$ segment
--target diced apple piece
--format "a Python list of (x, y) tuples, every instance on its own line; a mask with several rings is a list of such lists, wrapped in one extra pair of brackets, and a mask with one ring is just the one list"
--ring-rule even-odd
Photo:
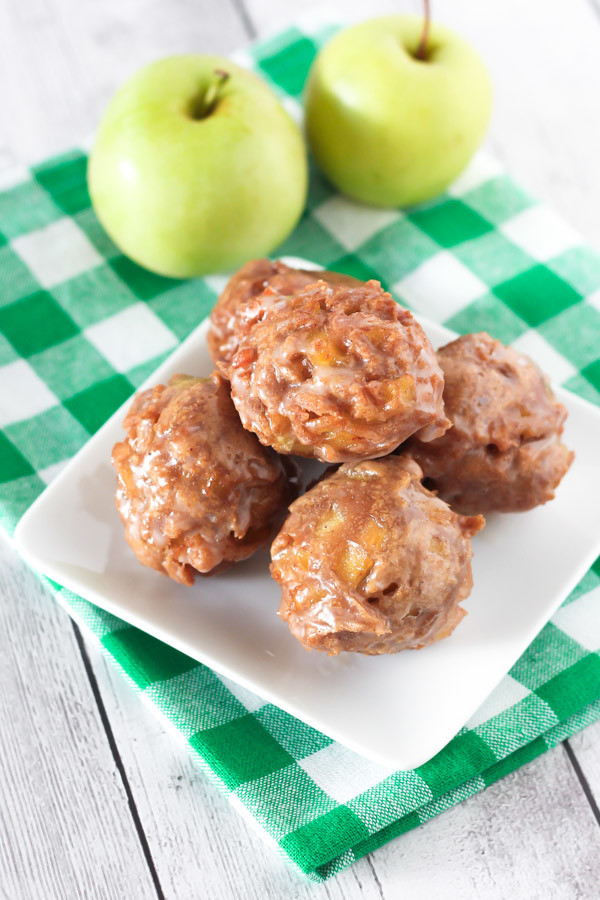
[(374, 561), (363, 547), (356, 543), (352, 542), (348, 542), (336, 561), (335, 570), (337, 575), (347, 584), (355, 589), (373, 567)]
[(368, 329), (365, 333), (370, 342), (376, 347), (380, 347), (384, 340), (386, 332), (383, 327), (373, 327)]
[(321, 435), (322, 439), (335, 449), (342, 450), (347, 448), (356, 441), (356, 436), (344, 431), (326, 431)]
[(310, 563), (310, 554), (306, 548), (302, 548), (297, 550), (294, 556), (294, 562), (306, 571), (308, 571)]
[(374, 519), (371, 518), (361, 532), (361, 542), (370, 549), (380, 549), (383, 543), (385, 532), (384, 527)]
[(415, 403), (416, 395), (415, 381), (412, 375), (405, 374), (397, 379), (389, 382), (383, 386), (383, 395), (385, 403), (395, 405), (399, 403), (406, 405), (411, 405)]
[(446, 556), (448, 553), (448, 548), (446, 542), (434, 535), (431, 539), (429, 547), (430, 551), (435, 554), (441, 556)]
[(332, 342), (324, 332), (317, 332), (313, 337), (311, 347), (307, 354), (312, 364), (316, 366), (340, 366), (346, 364), (346, 354)]
[(333, 506), (321, 519), (318, 523), (315, 529), (315, 535), (320, 536), (324, 536), (333, 532), (344, 523), (344, 516), (341, 510), (337, 506)]
[[(270, 424), (274, 437), (273, 445), (276, 450), (281, 453), (302, 455), (312, 455), (312, 450), (298, 440), (294, 435), (290, 433), (290, 423), (287, 417), (277, 414), (270, 415)], [(307, 449), (311, 450), (308, 454)]]

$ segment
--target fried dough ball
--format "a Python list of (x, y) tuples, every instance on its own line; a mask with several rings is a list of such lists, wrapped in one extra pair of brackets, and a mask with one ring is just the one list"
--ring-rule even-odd
[(414, 438), (403, 447), (421, 466), (427, 479), (426, 484), (433, 489), (456, 510), (464, 514), (525, 511), (552, 499), (556, 488), (570, 466), (574, 455), (560, 440), (567, 411), (556, 399), (546, 378), (529, 358), (502, 344), (484, 332), (460, 337), (440, 349), (437, 355), (445, 377), (444, 399), (446, 412), (453, 425), (443, 436), (428, 444)]
[(335, 654), (346, 651), (375, 655), (420, 648), (451, 634), (466, 612), (458, 605), (469, 595), (472, 585), (470, 537), (485, 525), (482, 516), (464, 517), (453, 512), (449, 506), (421, 485), (421, 468), (406, 456), (391, 456), (384, 459), (343, 465), (293, 503), (288, 517), (271, 547), (271, 573), (283, 588), (279, 615), (287, 622), (292, 633), (305, 647)]
[(339, 462), (384, 456), (417, 431), (423, 440), (430, 440), (442, 434), (449, 424), (443, 413), (443, 377), (430, 342), (418, 322), (374, 281), (354, 286), (328, 284), (322, 280), (281, 301), (274, 300), (268, 290), (258, 300), (255, 318), (248, 317), (240, 331), (240, 344), (229, 369), (232, 397), (244, 426), (258, 435), (260, 441), (280, 452), (319, 458), (326, 462)]
[(141, 563), (159, 571), (184, 584), (191, 585), (196, 573), (209, 574), (248, 557), (268, 542), (281, 522), (283, 512), (296, 493), (287, 478), (282, 464), (275, 454), (261, 446), (254, 436), (243, 429), (229, 395), (227, 382), (215, 372), (209, 379), (175, 375), (168, 385), (159, 385), (137, 395), (123, 423), (128, 437), (113, 448), (112, 462), (118, 474), (116, 504), (125, 529), (125, 537)]
[(238, 346), (237, 330), (239, 326), (239, 316), (252, 300), (270, 286), (274, 292), (283, 295), (290, 295), (320, 279), (333, 284), (358, 284), (358, 281), (350, 276), (324, 270), (307, 270), (292, 268), (280, 261), (271, 261), (267, 259), (258, 259), (247, 263), (232, 276), (218, 300), (210, 316), (210, 329), (207, 336), (209, 350), (214, 361), (228, 364), (236, 351)]

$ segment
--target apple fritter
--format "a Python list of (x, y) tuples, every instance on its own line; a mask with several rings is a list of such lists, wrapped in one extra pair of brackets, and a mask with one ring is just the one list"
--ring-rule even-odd
[(335, 654), (347, 651), (374, 655), (420, 648), (449, 635), (466, 614), (460, 604), (472, 591), (471, 537), (484, 526), (484, 518), (458, 516), (441, 500), (422, 486), (420, 466), (405, 456), (391, 456), (383, 459), (343, 465), (293, 503), (287, 520), (272, 545), (272, 575), (283, 588), (279, 614), (286, 621), (293, 635), (307, 648)]

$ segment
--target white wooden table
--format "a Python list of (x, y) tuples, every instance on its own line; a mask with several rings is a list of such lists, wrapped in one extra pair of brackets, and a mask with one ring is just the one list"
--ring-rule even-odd
[[(0, 546), (0, 897), (15, 900), (178, 898), (236, 898), (364, 898), (426, 900), (455, 898), (547, 900), (599, 897), (600, 891), (600, 723), (426, 825), (385, 846), (323, 886), (306, 883), (260, 841), (95, 649), (86, 646), (76, 628), (4, 542)], [(278, 27), (310, 4), (285, 0), (0, 0), (0, 171), (67, 148), (92, 133), (102, 109), (116, 87), (141, 64), (159, 56), (184, 51), (228, 51)], [(560, 210), (600, 248), (600, 194), (598, 174), (600, 139), (600, 0), (433, 0), (435, 16), (464, 33), (480, 48), (491, 70), (497, 96), (489, 146), (527, 187)], [(419, 11), (418, 0), (346, 2), (337, 6), (365, 18), (380, 8)]]

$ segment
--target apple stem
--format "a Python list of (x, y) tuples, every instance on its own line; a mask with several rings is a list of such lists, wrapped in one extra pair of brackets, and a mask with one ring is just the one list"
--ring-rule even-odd
[(221, 69), (215, 69), (212, 75), (207, 89), (200, 103), (200, 108), (198, 114), (198, 118), (206, 118), (211, 114), (219, 98), (220, 91), (225, 83), (230, 77), (231, 74)]
[(423, 28), (419, 44), (415, 56), (416, 59), (423, 60), (426, 58), (427, 46), (430, 28), (430, 0), (424, 0), (424, 19)]

